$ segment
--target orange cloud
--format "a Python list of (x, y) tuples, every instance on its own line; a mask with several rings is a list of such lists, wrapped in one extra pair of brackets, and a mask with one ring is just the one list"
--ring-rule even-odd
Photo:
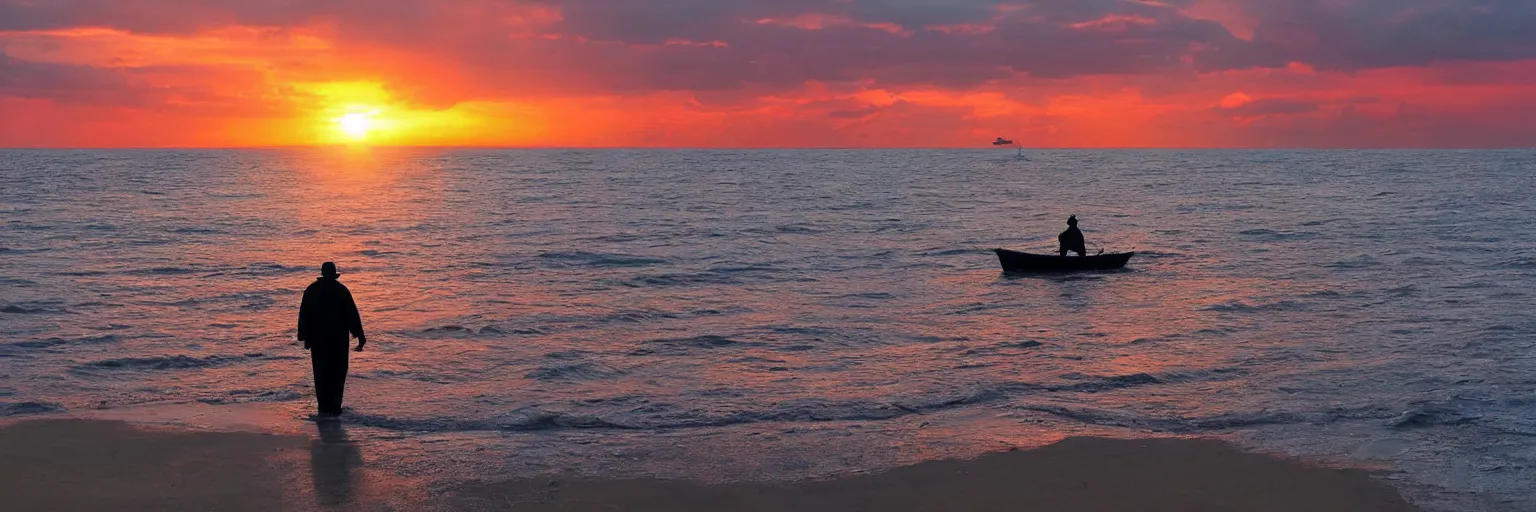
[(1084, 30), (1118, 30), (1122, 31), (1133, 25), (1152, 25), (1158, 23), (1155, 19), (1134, 15), (1126, 15), (1110, 14), (1094, 20), (1074, 23), (1067, 25), (1075, 29)]
[(906, 36), (912, 32), (897, 24), (888, 22), (863, 22), (843, 16), (819, 14), (812, 13), (783, 18), (763, 18), (754, 21), (759, 25), (774, 25), (792, 27), (807, 30), (821, 30), (832, 27), (855, 27), (879, 30), (887, 33)]

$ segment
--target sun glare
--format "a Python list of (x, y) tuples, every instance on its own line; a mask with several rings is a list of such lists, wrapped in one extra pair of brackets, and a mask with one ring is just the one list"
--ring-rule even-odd
[(374, 129), (374, 122), (373, 117), (379, 112), (375, 110), (366, 112), (350, 112), (339, 117), (334, 120), (341, 131), (353, 140), (361, 140), (366, 138), (369, 132)]

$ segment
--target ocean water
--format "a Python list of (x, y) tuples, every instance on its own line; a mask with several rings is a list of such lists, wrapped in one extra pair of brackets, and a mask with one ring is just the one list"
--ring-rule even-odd
[[(1221, 437), (1255, 450), (1375, 469), (1428, 509), (1536, 510), (1536, 197), (1536, 151), (1029, 151), (898, 151), (498, 150), (317, 148), (185, 151), (0, 151), (0, 417), (19, 418), (185, 402), (230, 410), (257, 405), (291, 411), (295, 424), (313, 407), (307, 356), (292, 340), (299, 296), (323, 261), (336, 260), (360, 305), (371, 344), (352, 360), (347, 424), (370, 442), (370, 460), (415, 477), (568, 473), (725, 481), (812, 478), (1049, 443), (1069, 435)], [(990, 248), (1050, 251), (1069, 213), (1079, 216), (1091, 249), (1138, 251), (1125, 271), (1071, 276), (1004, 276)]]

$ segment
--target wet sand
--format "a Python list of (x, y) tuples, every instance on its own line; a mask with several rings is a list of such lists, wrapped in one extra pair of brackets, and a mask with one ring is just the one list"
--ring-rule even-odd
[(502, 482), (460, 482), (433, 496), (405, 491), (406, 485), (366, 485), (392, 481), (391, 476), (371, 474), (345, 440), (241, 433), (216, 433), (142, 429), (115, 422), (76, 420), (25, 421), (0, 428), (0, 489), (9, 510), (434, 510), (603, 511), (1090, 511), (1415, 511), (1394, 490), (1355, 470), (1323, 469), (1264, 455), (1245, 453), (1219, 441), (1175, 439), (1137, 440), (1075, 438), (1035, 450), (991, 454), (974, 460), (930, 462), (883, 473), (788, 485), (743, 484), (715, 486), (676, 481), (638, 480), (570, 480), (552, 477)]
[(272, 461), (274, 456), (308, 447), (303, 437), (234, 433), (180, 432), (139, 429), (120, 422), (75, 420), (24, 421), (0, 429), (0, 493), (8, 511), (86, 511), (97, 510), (144, 511), (176, 510), (265, 511), (284, 501), (286, 477)]

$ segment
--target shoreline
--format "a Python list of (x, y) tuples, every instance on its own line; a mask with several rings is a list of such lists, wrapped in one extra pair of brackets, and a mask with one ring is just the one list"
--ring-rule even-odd
[(305, 433), (212, 432), (165, 425), (142, 426), (102, 419), (23, 419), (0, 424), (0, 490), (18, 510), (525, 510), (543, 511), (867, 510), (910, 511), (947, 510), (1052, 510), (1068, 512), (1105, 510), (1384, 511), (1418, 512), (1395, 490), (1362, 470), (1325, 468), (1290, 459), (1243, 451), (1221, 440), (1180, 438), (1122, 439), (1075, 437), (1037, 449), (996, 452), (973, 459), (931, 461), (878, 473), (845, 475), (829, 479), (779, 484), (740, 483), (716, 485), (677, 480), (538, 477), (499, 481), (426, 482), (424, 477), (403, 477), (367, 464), (341, 424), (316, 423)]

